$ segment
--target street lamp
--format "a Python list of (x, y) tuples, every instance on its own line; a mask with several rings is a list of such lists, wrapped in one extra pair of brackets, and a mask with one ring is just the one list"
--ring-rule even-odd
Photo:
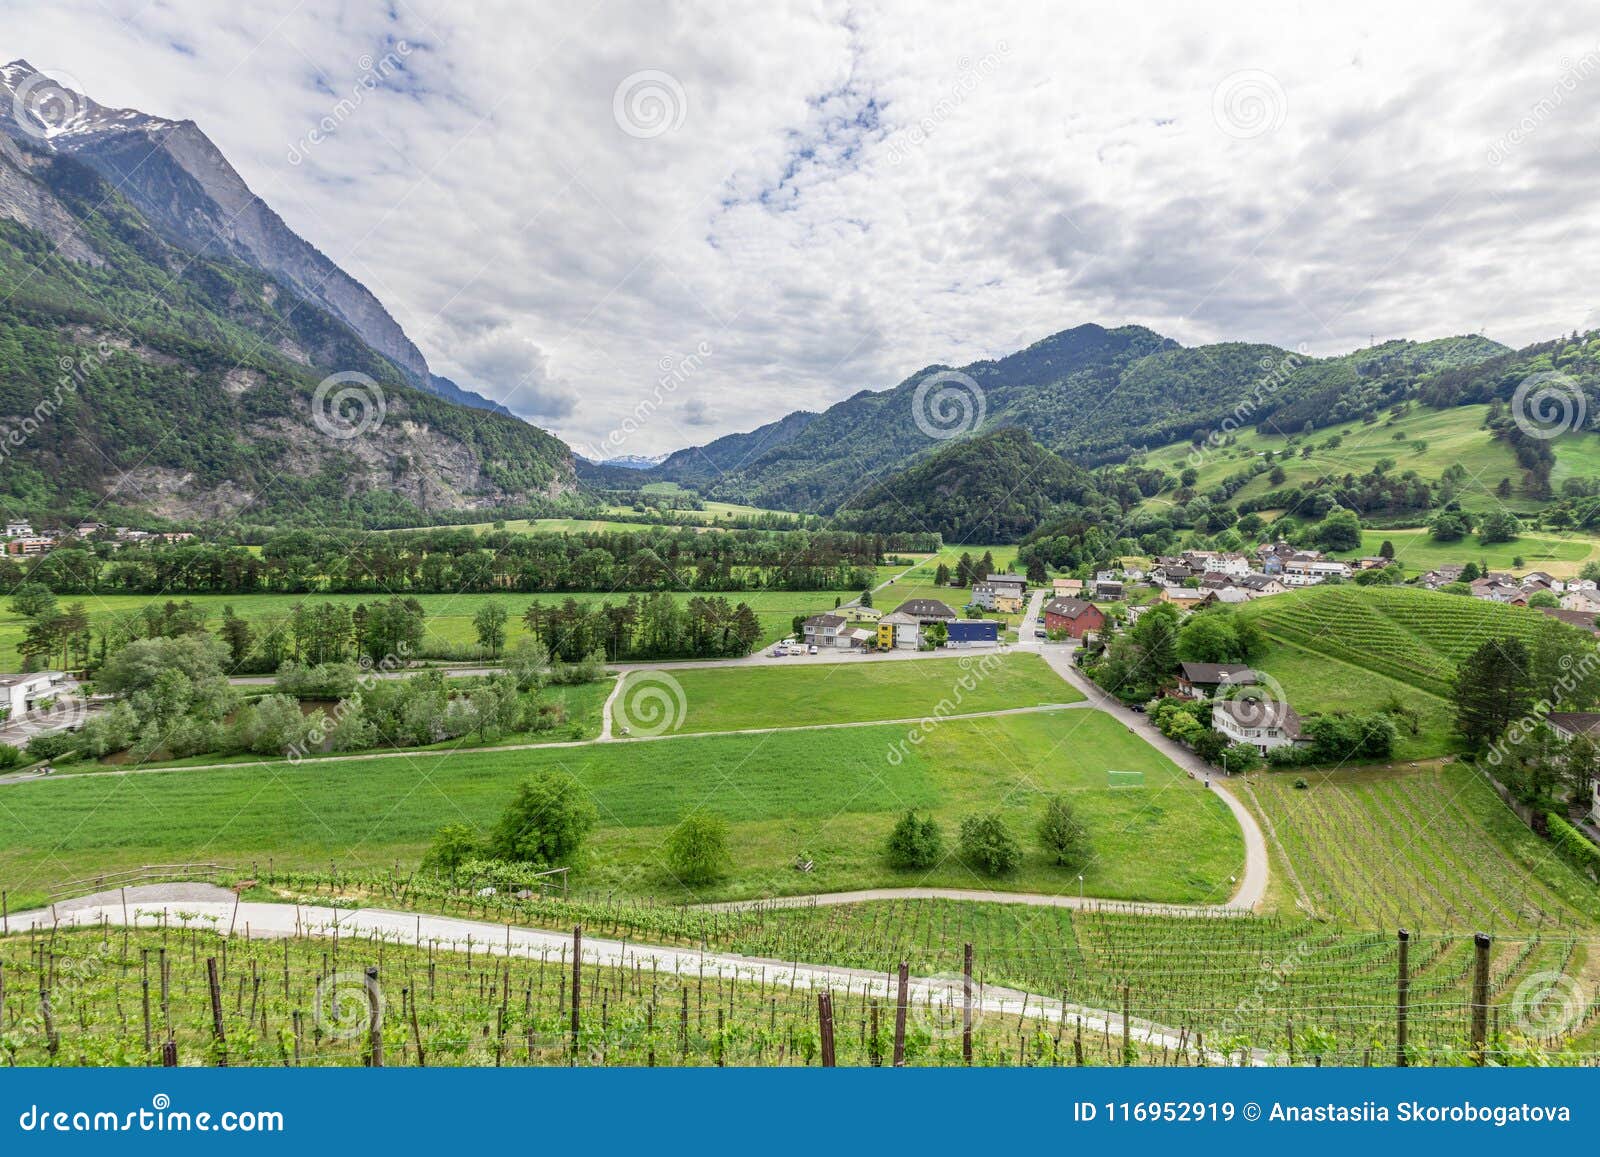
[(1084, 899), (1084, 875), (1079, 873), (1078, 878), (1080, 886), (1080, 905)]

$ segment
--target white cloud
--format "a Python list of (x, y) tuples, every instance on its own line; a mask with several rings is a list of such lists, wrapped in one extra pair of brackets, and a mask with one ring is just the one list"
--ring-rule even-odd
[[(1586, 282), (1600, 224), (1593, 212), (1600, 49), (1583, 13), (1459, 4), (1302, 6), (1182, 3), (1053, 9), (1021, 4), (753, 6), (607, 3), (587, 9), (507, 3), (261, 3), (227, 12), (197, 1), (60, 0), (51, 5), (0, 3), (8, 53), (80, 78), (97, 100), (196, 120), (288, 223), (370, 285), (442, 372), (581, 443), (598, 444), (657, 387), (661, 365), (705, 343), (716, 352), (632, 434), (624, 453), (656, 453), (895, 382), (924, 365), (1002, 354), (1070, 324), (1140, 322), (1189, 343), (1238, 338), (1338, 351), (1369, 340), (1480, 331), (1515, 344), (1578, 326), (1599, 306)], [(667, 132), (628, 133), (613, 118), (618, 84), (650, 69), (675, 79)], [(403, 61), (354, 107), (338, 105), (403, 40)], [(337, 107), (334, 131), (292, 164), (290, 154)]]

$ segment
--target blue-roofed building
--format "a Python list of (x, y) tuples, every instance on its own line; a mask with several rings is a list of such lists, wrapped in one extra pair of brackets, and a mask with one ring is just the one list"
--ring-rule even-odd
[(996, 620), (973, 619), (961, 619), (947, 623), (948, 641), (957, 646), (963, 646), (981, 643), (993, 644), (998, 642), (998, 629), (1000, 624)]

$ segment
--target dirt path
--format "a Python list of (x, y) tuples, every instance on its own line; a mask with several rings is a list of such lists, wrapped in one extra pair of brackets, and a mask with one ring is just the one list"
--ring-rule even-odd
[[(463, 949), (521, 957), (555, 956), (571, 948), (571, 937), (565, 934), (493, 923), (374, 908), (348, 909), (255, 902), (129, 902), (127, 922), (134, 926), (155, 927), (165, 921), (230, 931), (257, 939), (339, 934), (351, 938), (351, 951), (359, 953), (360, 938), (449, 950)], [(886, 973), (865, 970), (585, 937), (584, 961), (617, 968), (648, 967), (683, 975), (704, 973), (732, 980), (786, 982), (811, 990), (846, 989), (891, 1000), (897, 999)], [(1122, 1035), (1122, 1017), (1114, 1011), (1090, 1008), (1012, 989), (978, 985), (973, 1004), (977, 1014), (1026, 1016), (1052, 1023), (1082, 1017), (1085, 1031)], [(66, 909), (62, 907), (11, 914), (12, 931), (79, 926), (122, 925), (125, 911), (119, 902)], [(911, 978), (908, 991), (914, 1015), (931, 1001), (961, 1001), (963, 983), (958, 975)], [(1176, 1049), (1181, 1041), (1178, 1030), (1129, 1017), (1129, 1035), (1136, 1041)]]

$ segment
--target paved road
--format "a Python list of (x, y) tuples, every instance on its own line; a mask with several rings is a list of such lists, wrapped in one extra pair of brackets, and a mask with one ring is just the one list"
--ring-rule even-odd
[(939, 899), (1075, 909), (1114, 910), (1146, 915), (1191, 916), (1226, 916), (1248, 911), (1250, 906), (1235, 899), (1221, 905), (1189, 905), (1109, 901), (1096, 897), (933, 887), (906, 887), (809, 894), (765, 899), (716, 902), (694, 906), (711, 911), (725, 911), (843, 905), (875, 901), (910, 899)]
[[(254, 902), (138, 901), (131, 888), (126, 920), (135, 925), (158, 926), (164, 918), (266, 939), (329, 934), (337, 927), (342, 937), (374, 936), (386, 942), (453, 950), (471, 945), (474, 951), (521, 957), (555, 956), (571, 947), (570, 935), (493, 923), (373, 908), (347, 909)], [(584, 937), (584, 961), (617, 968), (650, 967), (673, 974), (714, 976), (732, 980), (785, 982), (812, 990), (843, 989), (894, 1000), (890, 979), (885, 973), (838, 967)], [(1085, 1031), (1122, 1034), (1121, 1015), (996, 986), (980, 986), (973, 999), (976, 1013), (1023, 1015), (1050, 1023), (1082, 1017)], [(40, 909), (10, 915), (12, 931), (71, 926), (121, 925), (126, 917), (119, 901), (55, 911)], [(908, 986), (912, 1005), (961, 1000), (961, 979), (954, 977), (914, 977)], [(1129, 1030), (1134, 1040), (1178, 1048), (1179, 1032), (1130, 1017)]]

